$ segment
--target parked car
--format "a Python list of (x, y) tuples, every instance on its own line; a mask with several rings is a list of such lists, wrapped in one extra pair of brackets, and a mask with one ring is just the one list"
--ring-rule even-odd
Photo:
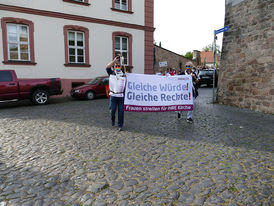
[[(200, 86), (204, 84), (206, 84), (208, 87), (213, 85), (213, 76), (214, 70), (212, 69), (207, 69), (203, 70), (200, 70), (199, 75), (200, 79), (198, 83), (199, 87)], [(215, 72), (215, 86), (217, 86), (218, 78), (217, 72)]]
[(15, 70), (0, 70), (0, 102), (7, 101), (16, 101), (20, 100), (29, 99), (34, 103), (38, 105), (43, 105), (48, 103), (50, 95), (57, 95), (62, 94), (61, 84), (61, 80), (59, 78), (37, 79), (18, 79)]
[(92, 100), (100, 96), (105, 96), (107, 95), (106, 91), (106, 87), (109, 83), (109, 77), (107, 76), (101, 76), (97, 77), (86, 84), (73, 88), (70, 93), (73, 98), (82, 99)]

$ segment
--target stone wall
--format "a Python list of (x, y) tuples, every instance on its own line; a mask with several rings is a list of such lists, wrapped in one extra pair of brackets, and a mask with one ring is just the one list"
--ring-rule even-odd
[[(177, 70), (178, 71), (183, 70), (184, 72), (185, 68), (185, 64), (190, 61), (193, 62), (194, 66), (195, 65), (197, 64), (195, 62), (188, 59), (183, 56), (156, 45), (154, 45), (154, 73), (158, 72), (160, 71), (159, 62), (162, 62), (167, 61), (168, 65), (169, 68), (173, 68)], [(164, 69), (166, 69), (165, 67)]]
[(217, 100), (220, 103), (234, 106), (242, 108), (246, 108), (258, 111), (270, 113), (274, 114), (274, 50), (274, 31), (273, 18), (274, 0), (226, 0), (226, 4), (225, 25), (230, 27), (229, 31), (224, 33), (219, 79), (218, 85)]

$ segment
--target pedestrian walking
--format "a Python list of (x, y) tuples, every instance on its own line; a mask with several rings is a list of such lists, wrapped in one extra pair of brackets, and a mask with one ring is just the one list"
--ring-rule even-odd
[(172, 68), (170, 68), (169, 74), (171, 75), (169, 76), (174, 76), (176, 74), (176, 70), (175, 70)]
[(167, 68), (165, 72), (165, 76), (171, 76), (170, 73), (170, 68)]
[(115, 57), (113, 61), (112, 61), (106, 66), (106, 70), (109, 76), (109, 88), (110, 94), (109, 92), (110, 97), (110, 101), (111, 119), (112, 126), (115, 126), (115, 114), (118, 107), (118, 123), (119, 131), (122, 131), (124, 122), (124, 93), (126, 80), (125, 73), (122, 71), (120, 61), (120, 56), (116, 56), (118, 57)]
[[(192, 80), (193, 86), (192, 85), (193, 97), (194, 97), (193, 100), (193, 109), (192, 111), (188, 111), (187, 114), (187, 122), (189, 123), (193, 123), (193, 116), (194, 104), (194, 100), (196, 97), (194, 84), (198, 82), (198, 79), (197, 79), (195, 74), (192, 71), (193, 63), (191, 62), (187, 62), (185, 66), (186, 67), (185, 74), (186, 75), (190, 75), (192, 76)], [(181, 111), (177, 113), (177, 117), (180, 118), (181, 118)]]
[(199, 86), (200, 77), (199, 76), (199, 71), (194, 65), (192, 69), (192, 74), (194, 74), (196, 79), (195, 83), (194, 81), (193, 83), (195, 91), (195, 98), (197, 98), (199, 94), (198, 90)]

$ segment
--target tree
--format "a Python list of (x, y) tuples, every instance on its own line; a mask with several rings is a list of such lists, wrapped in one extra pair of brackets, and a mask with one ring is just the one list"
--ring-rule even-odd
[(204, 59), (203, 65), (206, 66), (207, 61), (206, 60), (206, 56)]
[(213, 49), (213, 48), (212, 44), (210, 44), (208, 45), (204, 47), (203, 47), (202, 51), (209, 52), (207, 51), (212, 51)]
[[(203, 47), (202, 51), (208, 52), (209, 51), (213, 51), (213, 44), (210, 44), (208, 45), (204, 47)], [(220, 48), (220, 46), (216, 44), (216, 54), (219, 55), (221, 53)]]
[(190, 52), (187, 52), (184, 56), (189, 59), (192, 60), (193, 58), (193, 53), (189, 51)]
[(220, 49), (220, 46), (216, 44), (216, 53), (219, 57), (221, 53)]

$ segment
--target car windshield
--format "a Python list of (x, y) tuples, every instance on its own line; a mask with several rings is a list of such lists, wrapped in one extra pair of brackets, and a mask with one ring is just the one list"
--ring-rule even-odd
[(98, 77), (94, 79), (89, 82), (88, 81), (88, 85), (94, 85), (98, 83), (98, 82), (102, 79)]
[(102, 80), (102, 84), (107, 85), (109, 84), (109, 78), (106, 78)]
[(213, 75), (213, 70), (201, 70), (199, 74), (200, 75)]

